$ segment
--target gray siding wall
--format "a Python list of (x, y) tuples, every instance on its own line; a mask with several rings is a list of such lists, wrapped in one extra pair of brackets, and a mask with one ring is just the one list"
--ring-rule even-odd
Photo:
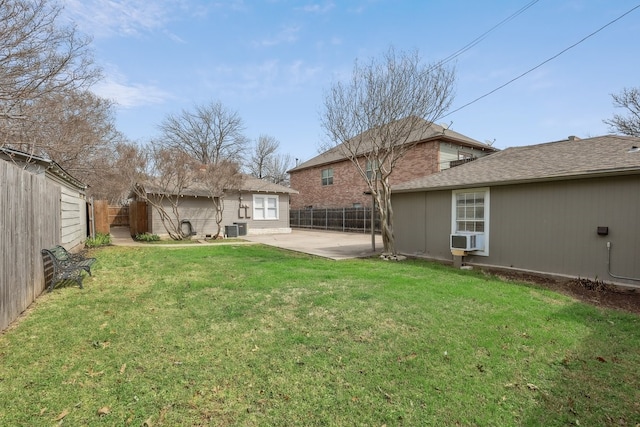
[[(640, 278), (640, 177), (636, 176), (616, 177), (491, 187), (489, 257), (467, 255), (466, 262), (576, 277), (581, 277), (636, 285), (640, 282), (613, 278), (608, 274), (607, 257), (607, 242), (611, 242), (611, 270), (613, 274), (627, 277)], [(447, 246), (445, 259), (453, 260), (448, 249), (451, 219), (451, 191), (431, 192), (394, 195), (393, 200), (397, 218), (404, 218), (395, 225), (399, 251), (407, 254), (441, 258), (443, 244)], [(422, 212), (414, 217), (426, 223), (437, 220), (437, 227), (423, 226), (424, 231), (412, 232), (407, 211)], [(609, 235), (600, 237), (597, 233), (597, 226), (609, 226)]]
[(86, 239), (87, 229), (86, 201), (81, 193), (61, 185), (61, 209), (60, 213), (61, 219), (61, 244), (68, 249), (72, 249), (81, 244)]
[(451, 224), (451, 191), (441, 191), (436, 192), (411, 193), (392, 195), (392, 201), (394, 212), (394, 231), (397, 247), (402, 253), (442, 260), (452, 260), (448, 241)]
[[(247, 210), (249, 218), (245, 218), (245, 209), (240, 209), (240, 194), (227, 194), (221, 225), (223, 234), (225, 225), (231, 225), (236, 222), (243, 222), (247, 223), (248, 234), (272, 233), (290, 231), (289, 224), (289, 194), (279, 194), (279, 220), (254, 220), (253, 215), (253, 193), (242, 193), (242, 204), (250, 206)], [(189, 220), (197, 233), (197, 237), (202, 238), (207, 234), (214, 235), (217, 229), (212, 202), (210, 198), (202, 197), (184, 197), (181, 201), (179, 206), (181, 220)], [(158, 214), (150, 205), (148, 209), (150, 232), (163, 236), (167, 234)], [(165, 208), (171, 213), (170, 204), (165, 201)]]
[(228, 210), (225, 207), (225, 212), (230, 216), (224, 219), (228, 221), (222, 224), (232, 224), (235, 222), (247, 222), (248, 234), (259, 234), (285, 232), (290, 231), (290, 196), (287, 194), (278, 194), (278, 205), (279, 214), (277, 220), (256, 220), (253, 216), (253, 195), (276, 195), (268, 193), (248, 193), (242, 192), (242, 204), (249, 206), (248, 211), (250, 218), (246, 218), (243, 209), (239, 212), (239, 194), (234, 195), (230, 195), (225, 199), (225, 203), (232, 203)]

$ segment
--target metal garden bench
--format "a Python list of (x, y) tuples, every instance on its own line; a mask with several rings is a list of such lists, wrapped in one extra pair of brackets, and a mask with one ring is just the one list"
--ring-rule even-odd
[(92, 264), (96, 262), (96, 258), (91, 258), (85, 257), (81, 254), (74, 254), (67, 251), (63, 246), (57, 245), (50, 249), (49, 249), (56, 258), (63, 263), (70, 263), (79, 266), (85, 270), (91, 277), (91, 273), (90, 269)]
[(56, 246), (49, 249), (42, 249), (41, 253), (43, 257), (45, 280), (49, 283), (48, 289), (50, 293), (57, 283), (67, 280), (75, 280), (79, 287), (83, 288), (82, 283), (83, 277), (82, 272), (85, 271), (91, 276), (90, 266), (97, 260), (94, 258), (87, 258), (78, 254), (72, 254), (67, 251), (61, 246)]

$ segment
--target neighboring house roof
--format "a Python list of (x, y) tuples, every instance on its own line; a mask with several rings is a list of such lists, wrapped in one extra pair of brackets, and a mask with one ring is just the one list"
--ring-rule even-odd
[[(297, 194), (298, 192), (293, 189), (261, 179), (245, 175), (240, 188), (230, 188), (224, 190), (232, 191), (251, 192), (258, 193)], [(184, 196), (205, 197), (210, 197), (210, 194), (206, 187), (197, 184), (185, 189), (180, 193)], [(144, 186), (146, 193), (151, 194), (161, 194), (166, 190), (152, 183), (145, 183)]]
[(581, 178), (609, 175), (640, 174), (640, 138), (614, 135), (608, 135), (585, 139), (571, 137), (567, 140), (528, 146), (508, 148), (499, 152), (438, 173), (393, 186), (392, 191), (397, 193), (418, 191), (502, 185), (531, 182)]
[(245, 176), (241, 186), (240, 191), (253, 192), (283, 193), (290, 194), (298, 194), (298, 192), (292, 188), (277, 184), (261, 179), (249, 176)]
[(86, 190), (87, 186), (64, 170), (61, 166), (54, 161), (43, 157), (6, 147), (0, 148), (0, 158), (10, 162), (22, 165), (26, 165), (26, 169), (37, 174), (43, 173), (54, 180), (68, 184), (80, 190)]
[[(434, 123), (430, 123), (425, 120), (420, 119), (423, 126), (419, 126), (412, 132), (407, 140), (409, 143), (420, 142), (426, 142), (432, 140), (441, 140), (449, 142), (453, 142), (462, 145), (492, 151), (499, 151), (489, 145), (478, 141)], [(287, 172), (293, 172), (313, 167), (342, 161), (346, 159), (341, 149), (343, 143), (332, 148), (307, 161), (306, 161)], [(372, 131), (367, 131), (353, 138), (366, 138), (367, 133)], [(408, 118), (400, 121), (408, 120)], [(365, 153), (366, 149), (362, 151)]]

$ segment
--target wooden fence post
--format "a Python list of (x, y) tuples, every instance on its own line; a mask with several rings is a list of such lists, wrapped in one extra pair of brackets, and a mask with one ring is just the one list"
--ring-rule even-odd
[(110, 230), (108, 210), (108, 201), (104, 200), (94, 200), (94, 211), (95, 229), (96, 233), (109, 234)]

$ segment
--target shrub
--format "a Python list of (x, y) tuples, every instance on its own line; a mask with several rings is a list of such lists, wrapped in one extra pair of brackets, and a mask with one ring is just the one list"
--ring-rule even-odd
[(160, 241), (160, 237), (156, 234), (144, 233), (140, 234), (136, 234), (135, 239), (136, 241), (147, 242), (151, 242)]
[(85, 242), (85, 247), (90, 248), (101, 246), (109, 245), (111, 242), (111, 238), (110, 234), (98, 233), (97, 232), (95, 237), (88, 238)]

